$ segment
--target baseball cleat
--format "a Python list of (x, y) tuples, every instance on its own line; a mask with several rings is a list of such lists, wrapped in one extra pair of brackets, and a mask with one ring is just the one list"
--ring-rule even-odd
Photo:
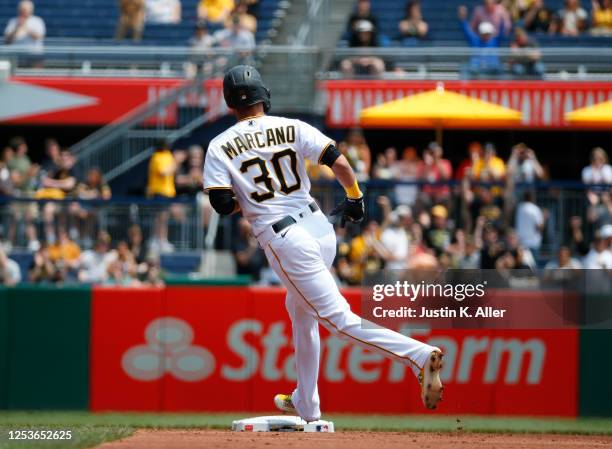
[(440, 351), (432, 351), (419, 376), (419, 380), (421, 387), (421, 398), (425, 407), (428, 409), (436, 409), (438, 404), (442, 399), (443, 392), (444, 388), (440, 378), (440, 373), (443, 365), (442, 360), (443, 355)]
[(292, 402), (291, 395), (281, 394), (277, 394), (274, 398), (274, 403), (276, 407), (280, 410), (284, 412), (293, 413), (297, 413), (295, 408)]

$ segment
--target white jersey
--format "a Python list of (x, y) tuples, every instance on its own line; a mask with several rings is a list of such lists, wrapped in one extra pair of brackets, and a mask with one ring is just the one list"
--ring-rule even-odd
[(313, 199), (310, 194), (311, 185), (306, 170), (306, 158), (317, 165), (325, 152), (334, 142), (314, 127), (299, 120), (270, 116), (259, 116), (243, 119), (210, 142), (206, 156), (204, 168), (204, 190), (231, 188), (235, 194), (243, 215), (252, 225), (254, 234), (258, 235), (275, 222), (291, 213), (304, 209)]

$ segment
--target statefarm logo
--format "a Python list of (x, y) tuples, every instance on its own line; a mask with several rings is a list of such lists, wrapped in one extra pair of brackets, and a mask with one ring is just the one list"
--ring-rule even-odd
[[(430, 329), (415, 329), (407, 326), (399, 330), (403, 334), (441, 348), (445, 354), (445, 364), (441, 375), (444, 381), (460, 384), (476, 383), (515, 385), (519, 384), (536, 385), (541, 384), (546, 358), (546, 344), (541, 338), (533, 337), (520, 338), (511, 336), (497, 336), (473, 334), (461, 338), (437, 333), (431, 336)], [(194, 382), (204, 380), (215, 371), (215, 358), (206, 348), (192, 345), (194, 329), (186, 322), (178, 318), (166, 317), (152, 321), (145, 330), (146, 344), (132, 347), (123, 355), (122, 366), (126, 373), (134, 379), (146, 381), (158, 379), (167, 373), (183, 381)], [(221, 378), (235, 382), (245, 381), (258, 377), (266, 381), (275, 382), (281, 380), (295, 382), (297, 378), (293, 350), (288, 356), (286, 349), (291, 349), (291, 326), (283, 321), (268, 323), (252, 319), (243, 319), (235, 322), (228, 328), (226, 337), (227, 347), (219, 348), (218, 354), (230, 355), (233, 361), (229, 363), (220, 363), (218, 372)], [(329, 382), (343, 382), (351, 380), (358, 383), (370, 383), (377, 382), (400, 383), (413, 376), (408, 366), (395, 362), (338, 337), (331, 335), (321, 339), (322, 355), (320, 376)]]
[(145, 381), (151, 381), (159, 379), (167, 373), (182, 381), (195, 382), (203, 380), (212, 374), (215, 368), (215, 358), (206, 348), (192, 344), (194, 335), (192, 327), (185, 321), (175, 317), (164, 317), (150, 321), (145, 330), (145, 337), (146, 343), (132, 347), (125, 352), (121, 360), (122, 368), (128, 376), (136, 380)]

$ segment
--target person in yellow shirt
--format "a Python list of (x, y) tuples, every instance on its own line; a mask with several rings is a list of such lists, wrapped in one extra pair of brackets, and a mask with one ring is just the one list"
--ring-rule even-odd
[(214, 23), (223, 23), (229, 16), (235, 7), (234, 0), (200, 0), (198, 7), (198, 18)]
[(159, 142), (154, 153), (151, 158), (149, 164), (149, 172), (147, 192), (149, 197), (155, 197), (174, 198), (176, 195), (174, 176), (176, 171), (176, 163), (173, 155), (169, 148), (169, 145), (165, 142)]
[(51, 261), (65, 270), (68, 271), (74, 270), (78, 268), (81, 251), (79, 246), (69, 238), (68, 233), (63, 229), (58, 230), (58, 236), (56, 241), (48, 246), (49, 257)]
[[(149, 163), (147, 194), (150, 198), (172, 198), (176, 197), (175, 179), (174, 179), (177, 168), (177, 164), (167, 142), (162, 141), (157, 144), (156, 150), (152, 156)], [(168, 240), (168, 224), (169, 214), (168, 207), (162, 204), (160, 213), (156, 216), (154, 229), (155, 241), (151, 243), (153, 247), (160, 252), (170, 252), (174, 249)]]
[(592, 0), (592, 21), (591, 34), (598, 36), (612, 36), (612, 0)]
[[(493, 143), (485, 143), (484, 157), (477, 161), (473, 168), (472, 179), (482, 182), (501, 182), (505, 180), (506, 176), (506, 165), (504, 161), (496, 155), (496, 149)], [(499, 196), (502, 191), (502, 187), (492, 187), (491, 191), (495, 196)]]

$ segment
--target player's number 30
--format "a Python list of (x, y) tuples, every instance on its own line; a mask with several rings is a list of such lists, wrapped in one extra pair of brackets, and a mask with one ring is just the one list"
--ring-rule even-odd
[[(280, 185), (279, 191), (286, 195), (294, 191), (299, 190), (301, 185), (301, 180), (297, 172), (297, 159), (296, 152), (290, 148), (274, 153), (270, 161)], [(270, 172), (265, 160), (258, 157), (244, 161), (239, 168), (242, 173), (246, 173), (251, 166), (258, 166), (260, 171), (259, 175), (253, 178), (254, 183), (263, 185), (267, 191), (265, 193), (253, 192), (249, 195), (257, 202), (262, 202), (274, 197), (275, 192), (273, 184), (273, 180), (270, 176)], [(288, 186), (281, 163), (281, 159), (288, 156), (290, 163), (290, 168), (296, 181), (293, 185)]]

